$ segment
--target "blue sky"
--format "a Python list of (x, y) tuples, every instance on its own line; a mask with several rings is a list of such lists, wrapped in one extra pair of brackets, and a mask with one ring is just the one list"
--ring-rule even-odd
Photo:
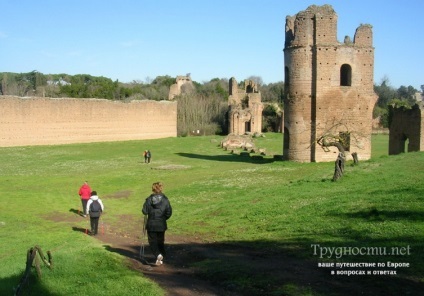
[(424, 42), (423, 25), (424, 1), (418, 0), (354, 0), (313, 1), (295, 0), (186, 0), (182, 1), (162, 0), (64, 0), (60, 1), (0, 0), (2, 4), (0, 22), (0, 72), (28, 72), (36, 70), (45, 74), (87, 74), (106, 77), (123, 82), (129, 82), (134, 80), (147, 81), (161, 75), (175, 76), (190, 73), (193, 80), (200, 82), (208, 81), (213, 78), (235, 78), (239, 81), (253, 75), (262, 77), (265, 84), (284, 80), (284, 59), (283, 55), (285, 19), (287, 15), (293, 15), (313, 4), (320, 5), (331, 4), (338, 15), (338, 40), (343, 41), (345, 34), (353, 38), (356, 28), (361, 24), (373, 25), (375, 56), (375, 81), (378, 85), (386, 76), (392, 86), (397, 88), (402, 85), (419, 88), (424, 82), (422, 73), (424, 68), (423, 48)]

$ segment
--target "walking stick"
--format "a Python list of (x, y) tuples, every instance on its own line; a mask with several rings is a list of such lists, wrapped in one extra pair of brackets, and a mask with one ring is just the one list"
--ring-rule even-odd
[(147, 215), (144, 215), (143, 225), (142, 234), (141, 244), (140, 251), (140, 255), (139, 253), (140, 259), (144, 259), (144, 243), (146, 232), (146, 225)]

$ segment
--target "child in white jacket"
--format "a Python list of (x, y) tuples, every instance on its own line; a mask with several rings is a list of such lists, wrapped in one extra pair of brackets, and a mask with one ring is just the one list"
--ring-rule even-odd
[(91, 191), (91, 196), (87, 203), (86, 212), (89, 213), (90, 217), (91, 235), (97, 235), (98, 233), (98, 225), (101, 214), (104, 210), (104, 206), (101, 200), (97, 195), (97, 191)]

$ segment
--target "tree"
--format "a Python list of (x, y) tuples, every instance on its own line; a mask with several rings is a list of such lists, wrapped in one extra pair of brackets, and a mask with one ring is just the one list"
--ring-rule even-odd
[(1, 82), (0, 87), (0, 93), (1, 95), (5, 95), (8, 94), (8, 73), (3, 73), (1, 74), (0, 75)]
[(258, 88), (262, 86), (263, 85), (263, 81), (262, 77), (258, 76), (250, 76), (246, 79), (249, 80), (251, 80), (255, 82)]
[(416, 103), (415, 96), (415, 94), (419, 91), (414, 88), (415, 87), (409, 86), (407, 87), (402, 85), (402, 87), (401, 85), (397, 91), (398, 97), (398, 98), (403, 101), (407, 102), (410, 106), (412, 106)]
[(165, 86), (169, 88), (171, 85), (175, 83), (175, 78), (173, 78), (168, 75), (164, 76), (157, 76), (151, 83), (151, 84), (159, 87), (160, 86)]
[(418, 91), (414, 87), (410, 86), (400, 86), (397, 90), (390, 86), (389, 79), (386, 77), (384, 77), (380, 85), (374, 85), (374, 91), (378, 94), (378, 99), (377, 103), (374, 108), (373, 113), (373, 117), (376, 118), (380, 117), (380, 122), (386, 129), (389, 125), (389, 110), (388, 112), (389, 105), (400, 105), (408, 107), (412, 107), (416, 102), (415, 95)]
[(344, 170), (346, 156), (345, 158), (345, 152), (342, 138), (337, 136), (331, 135), (325, 135), (318, 138), (317, 143), (326, 150), (329, 147), (333, 146), (337, 148), (339, 152), (337, 158), (335, 162), (335, 167), (334, 174), (332, 180), (333, 181), (337, 181), (343, 176)]
[(195, 84), (196, 88), (196, 91), (200, 94), (204, 96), (213, 96), (217, 95), (218, 96), (225, 102), (228, 98), (229, 94), (228, 90), (229, 88), (229, 84), (228, 79), (212, 78), (209, 82), (205, 82), (202, 84)]
[(196, 135), (198, 130), (201, 135), (217, 134), (222, 132), (226, 117), (226, 112), (228, 108), (227, 103), (223, 101), (221, 97), (217, 95), (206, 96), (197, 92), (193, 92), (187, 93), (174, 97), (178, 101), (177, 122), (177, 134), (180, 136), (192, 135), (194, 130)]
[[(338, 150), (338, 154), (335, 163), (335, 169), (333, 177), (333, 181), (336, 181), (343, 176), (346, 157), (345, 152), (348, 148), (351, 152), (353, 147), (360, 148), (360, 139), (366, 136), (364, 132), (360, 127), (356, 126), (354, 131), (347, 125), (343, 118), (345, 118), (344, 114), (340, 114), (339, 119), (333, 119), (328, 121), (320, 134), (317, 138), (316, 143), (326, 152), (330, 152), (329, 147), (336, 147)], [(352, 156), (356, 165), (358, 162), (357, 153), (353, 151)]]
[(267, 85), (266, 84), (262, 85), (261, 89), (260, 90), (263, 103), (264, 102), (272, 102), (279, 103), (282, 107), (284, 95), (284, 82), (277, 82), (275, 83), (271, 83)]
[(378, 96), (377, 105), (381, 107), (386, 108), (390, 101), (398, 97), (398, 94), (395, 88), (391, 87), (390, 84), (389, 80), (386, 76), (382, 81), (380, 85), (374, 85), (374, 90)]
[(374, 85), (374, 90), (378, 96), (378, 99), (373, 111), (373, 118), (377, 118), (380, 117), (380, 123), (383, 127), (388, 128), (388, 104), (394, 99), (398, 96), (396, 89), (390, 86), (389, 79), (386, 77), (384, 77), (380, 85)]
[(281, 120), (282, 110), (278, 104), (276, 103), (266, 103), (263, 110), (262, 115), (262, 131), (267, 132), (282, 132), (280, 126), (281, 128)]

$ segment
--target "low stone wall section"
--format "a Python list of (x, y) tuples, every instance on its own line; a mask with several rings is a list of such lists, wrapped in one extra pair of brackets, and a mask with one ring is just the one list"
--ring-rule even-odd
[(124, 102), (99, 99), (51, 98), (0, 96), (0, 147), (39, 145), (46, 145), (95, 142), (151, 139), (173, 137), (177, 137), (177, 102), (144, 100), (138, 101)]

